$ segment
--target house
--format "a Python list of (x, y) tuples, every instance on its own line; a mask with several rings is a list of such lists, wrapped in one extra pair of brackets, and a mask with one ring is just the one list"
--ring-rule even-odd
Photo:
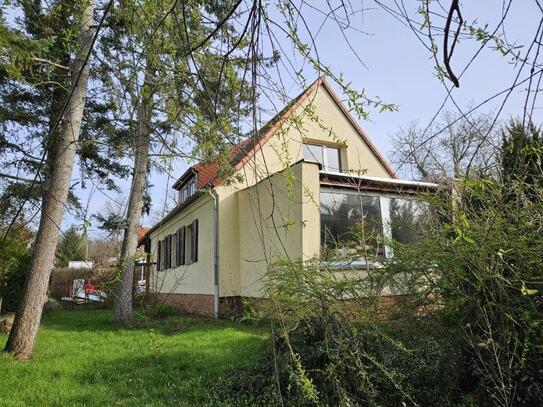
[[(143, 241), (152, 263), (150, 290), (158, 295), (161, 301), (167, 302), (186, 312), (218, 316), (239, 304), (242, 298), (262, 298), (262, 279), (271, 261), (278, 258), (313, 258), (320, 255), (324, 262), (327, 253), (340, 249), (337, 242), (348, 236), (350, 227), (362, 219), (373, 222), (387, 237), (407, 241), (412, 238), (405, 229), (390, 227), (392, 218), (404, 216), (407, 209), (414, 217), (424, 215), (424, 211), (411, 196), (418, 191), (436, 188), (435, 184), (400, 180), (369, 138), (339, 99), (325, 79), (319, 78), (256, 134), (236, 147), (232, 160), (237, 177), (231, 182), (224, 182), (217, 176), (217, 163), (198, 164), (188, 169), (173, 186), (179, 193), (178, 205), (147, 232)], [(355, 268), (364, 266), (364, 258), (339, 267)], [(381, 256), (393, 255), (387, 247), (375, 247)]]

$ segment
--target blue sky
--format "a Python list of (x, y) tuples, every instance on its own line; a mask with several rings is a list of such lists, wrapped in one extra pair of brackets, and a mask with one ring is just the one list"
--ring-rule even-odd
[[(322, 27), (316, 38), (321, 61), (337, 74), (342, 73), (355, 89), (364, 89), (369, 97), (378, 96), (386, 102), (396, 104), (399, 111), (382, 113), (372, 111), (368, 120), (359, 122), (386, 157), (391, 157), (391, 137), (402, 127), (413, 121), (418, 121), (421, 126), (427, 125), (445, 99), (447, 91), (434, 74), (434, 63), (429, 53), (410, 30), (372, 2), (362, 1), (352, 1), (353, 6), (361, 5), (367, 9), (352, 18), (351, 25), (367, 33), (363, 34), (352, 30), (346, 35), (366, 66), (361, 65), (344, 40), (336, 24), (330, 20)], [(489, 49), (483, 51), (460, 80), (460, 87), (451, 93), (459, 106), (463, 111), (471, 104), (475, 105), (496, 93), (512, 85), (518, 67), (511, 64), (509, 58)], [(540, 14), (534, 2), (518, 1), (511, 7), (505, 28), (508, 40), (520, 44), (529, 44), (535, 34)], [(471, 1), (462, 3), (463, 16), (465, 20), (492, 27), (500, 20), (502, 1)], [(149, 225), (156, 220), (173, 181), (163, 174), (154, 173), (151, 178), (154, 205), (152, 216), (144, 218), (143, 223)], [(525, 87), (521, 86), (511, 94), (499, 118), (505, 119), (519, 115), (522, 110), (525, 94)], [(459, 73), (477, 49), (477, 44), (469, 39), (458, 44), (452, 63), (453, 67)], [(307, 22), (314, 33), (323, 22), (323, 15), (305, 6), (304, 12)], [(92, 196), (89, 209), (91, 213), (103, 211), (109, 199), (100, 192), (95, 191)], [(304, 70), (305, 77), (311, 82), (317, 75), (300, 59), (291, 54), (286, 56)], [(178, 176), (187, 168), (187, 163), (179, 160), (172, 163), (174, 176)], [(289, 81), (285, 75), (289, 95), (294, 96), (301, 91), (299, 84)], [(484, 112), (495, 110), (504, 98), (498, 98), (480, 109)], [(418, 18), (415, 13), (419, 2), (405, 2), (413, 18)], [(82, 223), (67, 214), (63, 225)], [(87, 201), (90, 189), (79, 191), (83, 204)], [(542, 123), (541, 109), (536, 109), (534, 121)], [(446, 109), (459, 114), (453, 104), (449, 100)], [(126, 196), (129, 185), (125, 182), (120, 184)], [(314, 1), (309, 3), (323, 7), (324, 1)], [(120, 202), (126, 197), (121, 194), (114, 197)], [(96, 234), (96, 225), (92, 224), (91, 231)], [(521, 77), (526, 76), (530, 70), (526, 69)], [(269, 107), (269, 103), (263, 101), (263, 107)], [(272, 18), (280, 18), (273, 11)], [(442, 40), (438, 38), (439, 46)]]

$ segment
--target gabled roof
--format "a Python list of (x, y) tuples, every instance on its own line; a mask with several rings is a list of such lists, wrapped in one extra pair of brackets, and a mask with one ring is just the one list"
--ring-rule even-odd
[[(336, 104), (363, 140), (368, 146), (376, 158), (381, 163), (392, 178), (397, 178), (395, 172), (351, 114), (344, 105), (324, 77), (320, 77), (289, 103), (269, 121), (251, 137), (246, 139), (232, 148), (232, 163), (236, 169), (240, 168), (257, 153), (262, 146), (274, 135), (277, 130), (295, 111), (307, 98), (316, 92), (321, 84), (330, 95)], [(198, 188), (200, 189), (208, 185), (218, 186), (222, 183), (217, 173), (218, 169), (217, 161), (209, 163), (199, 163), (189, 168), (176, 182), (173, 186), (176, 190), (188, 179), (191, 174), (198, 174)]]

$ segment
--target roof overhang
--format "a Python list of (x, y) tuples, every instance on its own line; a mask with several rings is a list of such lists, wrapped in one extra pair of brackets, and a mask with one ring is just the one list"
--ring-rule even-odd
[(355, 189), (373, 190), (377, 191), (401, 193), (410, 193), (433, 192), (437, 191), (441, 186), (435, 183), (396, 179), (398, 178), (387, 178), (371, 176), (351, 174), (347, 173), (321, 172), (320, 175), (321, 185), (329, 185), (327, 186)]
[(174, 208), (163, 218), (162, 218), (160, 222), (156, 224), (148, 230), (146, 234), (139, 240), (138, 245), (139, 247), (146, 242), (149, 238), (150, 234), (157, 230), (176, 215), (191, 204), (197, 200), (201, 197), (208, 194), (204, 191), (198, 189), (192, 196), (182, 203), (178, 205)]

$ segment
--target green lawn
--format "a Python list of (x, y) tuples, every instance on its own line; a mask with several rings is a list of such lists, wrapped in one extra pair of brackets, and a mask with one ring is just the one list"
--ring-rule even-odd
[[(8, 354), (0, 353), (0, 406), (7, 406), (120, 405), (137, 406), (160, 405), (202, 405), (209, 401), (209, 390), (220, 376), (232, 367), (241, 367), (254, 361), (267, 337), (264, 328), (247, 326), (232, 322), (181, 317), (175, 317), (150, 325), (142, 321), (141, 328), (131, 330), (115, 329), (111, 327), (111, 312), (102, 310), (79, 310), (75, 311), (59, 311), (44, 316), (32, 361), (26, 362), (17, 362)], [(0, 333), (0, 346), (4, 346), (6, 336)]]

